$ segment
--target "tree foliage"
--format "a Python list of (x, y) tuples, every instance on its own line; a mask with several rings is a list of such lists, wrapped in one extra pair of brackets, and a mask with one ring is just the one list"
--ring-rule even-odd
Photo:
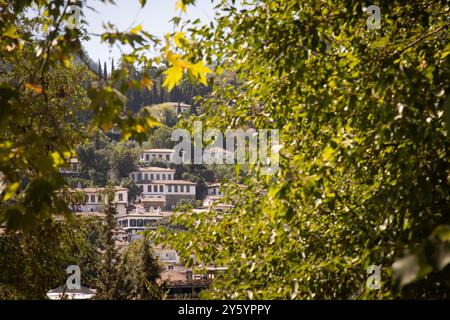
[(78, 147), (76, 153), (80, 163), (80, 171), (79, 176), (90, 181), (93, 186), (104, 186), (109, 182), (116, 184), (121, 184), (123, 179), (128, 177), (129, 173), (136, 169), (138, 162), (140, 148), (137, 143), (131, 141), (123, 142), (117, 142), (111, 139), (106, 135), (99, 133), (92, 138), (90, 142), (84, 144)]
[[(217, 8), (219, 15), (214, 26), (205, 25), (194, 28), (184, 46), (185, 56), (199, 55), (209, 63), (215, 60), (215, 72), (226, 71), (236, 75), (239, 85), (234, 87), (228, 82), (217, 82), (203, 104), (209, 108), (200, 118), (212, 128), (245, 127), (280, 129), (282, 147), (279, 172), (273, 176), (263, 176), (256, 165), (246, 180), (247, 190), (230, 189), (228, 193), (240, 199), (230, 215), (220, 215), (216, 212), (196, 215), (177, 216), (176, 223), (186, 226), (186, 231), (177, 233), (163, 232), (163, 239), (177, 249), (186, 262), (192, 261), (191, 254), (200, 262), (227, 266), (228, 270), (203, 297), (213, 298), (285, 298), (289, 299), (322, 298), (449, 298), (448, 234), (450, 189), (449, 170), (449, 133), (444, 119), (449, 110), (450, 71), (448, 5), (445, 1), (390, 1), (381, 3), (382, 20), (380, 29), (367, 29), (368, 14), (358, 1), (248, 1), (245, 7), (237, 7), (234, 2), (222, 1)], [(367, 268), (372, 265), (381, 266), (381, 290), (369, 290), (366, 286)]]
[(67, 277), (66, 268), (70, 265), (78, 265), (82, 271), (82, 284), (89, 287), (93, 287), (98, 273), (99, 259), (97, 248), (101, 242), (100, 236), (99, 221), (89, 218), (79, 218), (75, 217), (69, 220), (57, 222), (46, 221), (35, 231), (27, 233), (19, 232), (0, 235), (0, 300), (8, 299), (12, 300), (23, 299), (45, 299), (48, 290), (65, 284)]
[(119, 266), (120, 287), (122, 294), (121, 298), (129, 300), (160, 300), (162, 297), (162, 290), (156, 282), (162, 269), (154, 254), (153, 250), (151, 249), (148, 237), (143, 237), (145, 238), (133, 242), (122, 255), (121, 262)]
[(118, 270), (117, 266), (119, 262), (119, 253), (115, 243), (114, 234), (117, 224), (115, 219), (116, 211), (112, 201), (114, 198), (114, 192), (109, 185), (106, 190), (105, 198), (106, 202), (104, 212), (106, 216), (102, 231), (103, 245), (101, 248), (102, 252), (102, 259), (99, 274), (96, 285), (97, 292), (94, 298), (104, 300), (120, 299), (120, 284), (118, 280)]
[[(70, 28), (69, 1), (59, 0), (55, 1), (33, 0), (11, 2), (2, 0), (0, 4), (0, 96), (1, 106), (0, 155), (0, 168), (6, 188), (1, 196), (0, 221), (7, 223), (9, 228), (32, 229), (55, 213), (68, 213), (67, 206), (54, 192), (64, 186), (64, 181), (58, 171), (74, 153), (75, 148), (86, 138), (100, 129), (107, 132), (114, 127), (120, 131), (123, 141), (132, 138), (142, 142), (150, 131), (158, 122), (144, 110), (136, 114), (125, 112), (126, 92), (131, 88), (148, 89), (150, 81), (129, 81), (128, 69), (122, 68), (114, 71), (109, 80), (103, 79), (88, 68), (92, 65), (82, 49), (81, 42), (87, 36), (84, 27)], [(137, 27), (127, 32), (120, 32), (110, 24), (100, 38), (111, 45), (117, 42), (129, 44), (135, 51), (123, 58), (130, 63), (138, 62), (142, 68), (150, 68), (155, 61), (145, 58), (145, 50), (148, 44), (154, 44), (158, 41), (151, 35)], [(30, 8), (37, 12), (36, 18), (29, 18), (27, 12)], [(82, 15), (87, 6), (84, 2), (78, 1)], [(86, 111), (90, 116), (84, 124), (80, 119)]]

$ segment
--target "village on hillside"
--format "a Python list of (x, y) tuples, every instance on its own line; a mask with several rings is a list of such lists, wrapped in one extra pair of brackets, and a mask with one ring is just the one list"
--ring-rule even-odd
[[(196, 199), (197, 183), (185, 180), (177, 179), (174, 168), (172, 170), (174, 149), (146, 149), (141, 152), (137, 169), (128, 175), (140, 189), (136, 198), (131, 199), (127, 188), (119, 186), (113, 186), (114, 198), (113, 202), (116, 213), (116, 227), (113, 231), (115, 244), (118, 250), (143, 237), (142, 232), (146, 230), (154, 230), (162, 219), (169, 218), (174, 214), (184, 214), (177, 209), (182, 203), (200, 203), (190, 212), (197, 213), (212, 210), (219, 213), (227, 213), (234, 205), (223, 201), (222, 181), (207, 184), (207, 193), (201, 200)], [(167, 292), (167, 298), (186, 299), (195, 299), (202, 289), (208, 288), (216, 273), (226, 269), (226, 266), (205, 266), (207, 274), (193, 274), (192, 268), (186, 268), (175, 250), (159, 246), (153, 246), (153, 251), (159, 261), (163, 266), (159, 281)], [(84, 187), (80, 185), (76, 188), (72, 188), (68, 191), (83, 194), (83, 201), (77, 204), (72, 205), (71, 209), (75, 215), (85, 217), (94, 217), (105, 218), (104, 208), (106, 200), (106, 187)], [(80, 164), (78, 158), (70, 158), (66, 167), (59, 169), (63, 176), (70, 177), (77, 176), (80, 171)], [(226, 153), (226, 149), (218, 148), (211, 148), (209, 156), (216, 157)], [(58, 299), (63, 295), (62, 288), (49, 292), (49, 296)], [(164, 163), (168, 167), (158, 167), (151, 165), (156, 161)], [(86, 296), (80, 291), (80, 296)], [(75, 290), (72, 295), (79, 293)], [(94, 296), (87, 294), (87, 298)]]

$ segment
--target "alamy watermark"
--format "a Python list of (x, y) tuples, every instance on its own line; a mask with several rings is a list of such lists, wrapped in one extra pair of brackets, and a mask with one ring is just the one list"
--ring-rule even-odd
[(369, 275), (366, 282), (366, 287), (370, 290), (377, 290), (381, 289), (381, 267), (377, 265), (370, 265), (367, 269), (367, 274)]
[(71, 290), (75, 289), (77, 290), (81, 289), (81, 270), (79, 266), (75, 265), (71, 265), (66, 268), (66, 273), (70, 274), (69, 275), (66, 281), (66, 285), (67, 289)]
[(369, 16), (366, 21), (367, 28), (370, 30), (375, 29), (380, 29), (381, 27), (381, 10), (379, 6), (375, 5), (369, 5), (366, 10), (369, 15)]
[[(175, 129), (172, 133), (171, 140), (179, 143), (174, 147), (175, 153), (172, 160), (176, 164), (246, 164), (259, 166), (262, 174), (269, 175), (275, 174), (279, 168), (279, 150), (281, 149), (279, 129), (245, 129), (228, 129), (223, 133), (217, 129), (207, 129), (203, 135), (202, 121), (194, 121), (193, 138), (189, 131), (184, 129)], [(211, 142), (203, 150), (203, 142)]]
[[(79, 29), (81, 25), (81, 18), (82, 14), (81, 5), (82, 0), (68, 0), (67, 8), (65, 12), (68, 16), (67, 21), (66, 19), (67, 28), (72, 29)], [(51, 6), (52, 4), (52, 0), (47, 0), (48, 5)]]
[(79, 29), (81, 24), (81, 8), (78, 3), (80, 1), (74, 0), (70, 0), (69, 2), (70, 4), (68, 8), (68, 14), (70, 15), (67, 22), (67, 27), (70, 29)]

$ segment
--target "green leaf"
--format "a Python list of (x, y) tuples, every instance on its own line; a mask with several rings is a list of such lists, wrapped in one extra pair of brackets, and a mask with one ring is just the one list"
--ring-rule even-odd
[(192, 73), (193, 77), (197, 79), (201, 84), (207, 85), (206, 75), (212, 72), (209, 68), (204, 65), (202, 61), (196, 62), (198, 63), (188, 65), (188, 71)]
[(7, 26), (5, 32), (4, 30), (3, 35), (9, 37), (13, 39), (17, 39), (19, 37), (17, 33), (17, 28), (13, 25), (11, 24)]
[(175, 44), (177, 47), (181, 47), (181, 46), (185, 41), (186, 43), (186, 39), (183, 32), (177, 32), (173, 39)]
[(182, 12), (186, 13), (186, 5), (184, 1), (182, 0), (178, 0), (177, 4), (176, 5), (176, 10), (182, 10)]
[(167, 76), (163, 84), (163, 86), (167, 88), (169, 92), (173, 89), (174, 86), (180, 82), (183, 76), (183, 68), (179, 65), (174, 65), (167, 70), (163, 73)]
[(6, 192), (3, 198), (3, 201), (7, 201), (13, 197), (17, 192), (20, 186), (20, 182), (15, 182), (13, 183), (12, 183), (6, 188)]

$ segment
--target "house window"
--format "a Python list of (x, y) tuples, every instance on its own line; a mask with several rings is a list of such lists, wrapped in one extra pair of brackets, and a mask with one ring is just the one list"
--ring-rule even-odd
[(91, 203), (95, 203), (95, 195), (91, 195), (90, 199), (91, 197)]
[(135, 219), (131, 219), (130, 221), (130, 225), (131, 227), (135, 227), (136, 225), (136, 220)]
[(162, 174), (162, 180), (166, 180), (166, 174)]
[(149, 160), (149, 154), (146, 154), (145, 156), (146, 158), (147, 163)]
[(156, 176), (156, 180), (160, 180), (160, 174), (157, 174)]
[(122, 223), (123, 228), (124, 227), (128, 227), (128, 220), (123, 220)]
[(132, 180), (136, 181), (135, 180), (135, 176), (136, 175), (132, 174), (131, 175)]
[(170, 159), (170, 155), (166, 155), (166, 160), (169, 161)]
[(139, 227), (143, 227), (143, 219), (138, 219), (137, 222), (137, 226)]
[(102, 196), (100, 195), (98, 195), (98, 202), (100, 203), (102, 200)]
[(178, 192), (178, 185), (174, 185), (174, 192)]
[(118, 198), (119, 196), (119, 201), (123, 201), (123, 194), (121, 193), (119, 193)]
[(147, 185), (147, 191), (150, 192), (151, 192), (151, 185)]
[(153, 188), (154, 192), (158, 192), (157, 185), (153, 185), (155, 186)]
[(172, 186), (170, 185), (168, 185), (168, 192), (172, 192)]
[(143, 188), (144, 190), (143, 185), (139, 185), (140, 191), (141, 193), (144, 191)]
[(145, 181), (146, 180), (148, 180), (148, 175), (146, 173), (144, 176)]
[(172, 180), (172, 175), (168, 175), (168, 180)]
[(183, 193), (184, 191), (184, 187), (182, 184), (180, 187), (180, 192)]
[(141, 174), (137, 174), (137, 179), (139, 182), (142, 178), (142, 175)]
[(159, 190), (162, 194), (163, 191), (163, 185), (160, 185)]
[(160, 153), (159, 158), (162, 159), (162, 155)]
[(189, 193), (190, 193), (190, 186), (188, 186), (190, 185), (186, 186), (186, 192)]

